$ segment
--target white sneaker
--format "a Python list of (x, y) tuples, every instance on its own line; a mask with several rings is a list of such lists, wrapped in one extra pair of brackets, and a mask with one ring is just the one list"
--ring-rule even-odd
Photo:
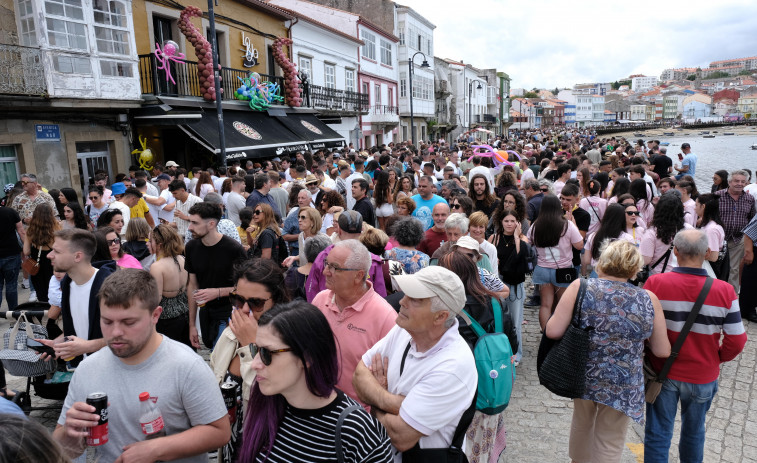
[(21, 285), (22, 288), (24, 289), (28, 289), (30, 285), (29, 279), (23, 279)]
[(37, 296), (36, 291), (32, 291), (30, 294), (28, 302), (37, 302), (38, 300)]

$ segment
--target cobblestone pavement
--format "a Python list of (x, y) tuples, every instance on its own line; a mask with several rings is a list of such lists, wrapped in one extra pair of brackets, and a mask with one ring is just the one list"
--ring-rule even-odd
[[(524, 358), (517, 371), (517, 379), (510, 404), (505, 413), (508, 436), (508, 447), (500, 459), (500, 463), (541, 462), (568, 462), (568, 442), (572, 412), (572, 401), (552, 394), (539, 384), (535, 369), (536, 355), (540, 338), (536, 307), (526, 307), (524, 317), (527, 322), (523, 327), (524, 339)], [(757, 394), (753, 394), (752, 384), (755, 376), (755, 349), (757, 345), (757, 327), (753, 328), (750, 322), (745, 322), (749, 338), (743, 353), (733, 361), (722, 365), (718, 394), (707, 417), (707, 428), (704, 463), (729, 462), (757, 463)], [(628, 430), (622, 463), (643, 462), (643, 426), (631, 425)], [(33, 410), (30, 416), (52, 430), (57, 422), (62, 402), (43, 399), (34, 395), (32, 389), (32, 406), (37, 407), (52, 406), (52, 410)], [(8, 387), (17, 390), (26, 390), (26, 379), (7, 375)], [(678, 462), (675, 437), (670, 456), (670, 462)], [(27, 301), (29, 291), (19, 288), (19, 301)], [(0, 333), (4, 333), (10, 325), (9, 321), (0, 319)], [(209, 352), (204, 350), (199, 352), (207, 361)], [(680, 429), (678, 420), (674, 436), (679, 435)]]

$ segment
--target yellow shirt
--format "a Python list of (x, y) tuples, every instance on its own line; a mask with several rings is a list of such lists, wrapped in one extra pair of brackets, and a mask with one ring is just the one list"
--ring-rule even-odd
[(139, 217), (144, 218), (146, 213), (149, 213), (149, 208), (147, 204), (142, 197), (134, 207), (130, 208), (131, 218)]

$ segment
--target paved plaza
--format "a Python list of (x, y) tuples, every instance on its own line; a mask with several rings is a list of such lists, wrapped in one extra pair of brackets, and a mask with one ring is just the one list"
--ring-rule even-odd
[[(540, 338), (536, 307), (525, 307), (525, 318), (528, 322), (523, 326), (524, 340), (524, 353), (523, 360), (517, 371), (517, 379), (510, 404), (505, 414), (508, 433), (508, 446), (500, 461), (510, 463), (533, 462), (570, 462), (567, 452), (572, 410), (572, 402), (552, 394), (539, 384), (535, 369), (536, 355)], [(724, 462), (757, 463), (757, 395), (753, 391), (752, 383), (755, 375), (755, 349), (757, 345), (757, 328), (745, 322), (749, 339), (743, 353), (733, 361), (723, 365), (720, 379), (719, 390), (707, 419), (707, 440), (705, 448), (705, 463)], [(643, 462), (643, 426), (633, 425), (629, 428), (622, 463)], [(54, 410), (33, 410), (30, 415), (52, 430), (55, 426), (62, 403), (33, 396), (32, 403), (34, 407), (51, 406)], [(7, 376), (9, 387), (16, 390), (23, 390), (26, 386), (26, 378)], [(0, 319), (0, 332), (5, 332), (10, 325), (9, 321)], [(19, 289), (19, 301), (28, 300), (28, 290)], [(676, 446), (672, 447), (670, 462), (677, 462)], [(200, 351), (207, 360), (208, 350)]]

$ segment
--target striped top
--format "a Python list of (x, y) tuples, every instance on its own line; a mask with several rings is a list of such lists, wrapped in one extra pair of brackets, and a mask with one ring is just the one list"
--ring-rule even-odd
[[(337, 389), (338, 396), (333, 402), (323, 408), (312, 410), (299, 409), (287, 404), (282, 422), (279, 426), (273, 447), (266, 461), (265, 454), (258, 454), (255, 461), (260, 463), (329, 462), (337, 462), (335, 437), (338, 418), (343, 409), (358, 403)], [(343, 422), (341, 436), (344, 462), (389, 463), (393, 461), (391, 445), (386, 431), (380, 423), (361, 408), (350, 413)]]
[[(741, 318), (738, 299), (732, 286), (725, 281), (715, 280), (695, 321), (669, 373), (667, 378), (694, 384), (705, 384), (717, 380), (720, 370), (720, 363), (732, 360), (743, 350), (747, 337)], [(649, 276), (644, 288), (653, 292), (659, 299), (664, 312), (670, 344), (674, 344), (703, 286), (707, 276), (706, 270), (699, 268), (676, 267), (671, 272)], [(665, 360), (652, 356), (651, 360), (655, 370), (660, 371)]]

